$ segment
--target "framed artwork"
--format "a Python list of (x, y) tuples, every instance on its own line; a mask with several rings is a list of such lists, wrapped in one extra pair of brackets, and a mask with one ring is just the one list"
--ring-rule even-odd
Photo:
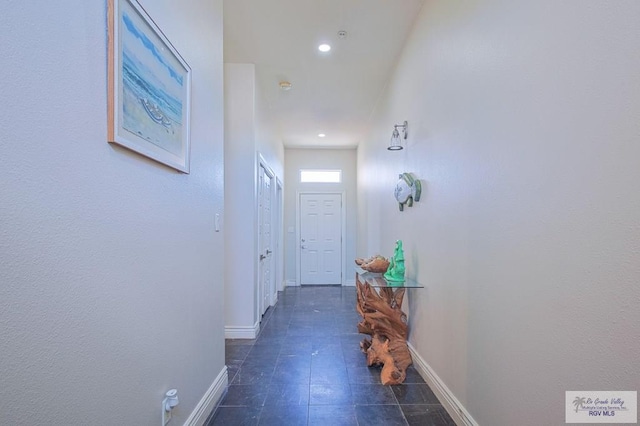
[(190, 107), (191, 69), (147, 13), (136, 0), (108, 0), (108, 142), (118, 144), (182, 172), (189, 173), (190, 151)]

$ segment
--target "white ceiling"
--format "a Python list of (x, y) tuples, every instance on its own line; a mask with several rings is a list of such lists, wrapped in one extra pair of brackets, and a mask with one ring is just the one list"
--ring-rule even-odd
[[(224, 0), (224, 60), (228, 63), (252, 63), (256, 65), (257, 82), (270, 108), (273, 119), (286, 147), (355, 147), (364, 136), (372, 110), (389, 77), (423, 0)], [(333, 48), (327, 53), (320, 53), (317, 46), (326, 42)], [(279, 81), (288, 81), (293, 85), (290, 91), (281, 91)], [(347, 37), (341, 40), (337, 35), (340, 30), (347, 31)], [(318, 133), (326, 133), (326, 138), (319, 138)]]

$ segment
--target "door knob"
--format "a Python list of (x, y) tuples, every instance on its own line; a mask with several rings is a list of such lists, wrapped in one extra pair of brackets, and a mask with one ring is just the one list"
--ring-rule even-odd
[(305, 245), (301, 245), (301, 249), (306, 249), (306, 246)]
[(305, 242), (306, 240), (305, 239), (301, 239), (301, 242)]
[(266, 252), (267, 256), (268, 255), (272, 253), (272, 251), (267, 249)]
[(260, 261), (264, 260), (264, 259), (267, 257), (261, 254), (260, 255)]

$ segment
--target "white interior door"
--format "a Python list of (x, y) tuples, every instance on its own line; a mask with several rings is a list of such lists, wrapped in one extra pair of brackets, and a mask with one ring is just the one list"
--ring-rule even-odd
[(300, 285), (319, 284), (342, 284), (342, 195), (338, 193), (319, 193), (317, 194), (300, 194)]
[(271, 188), (272, 178), (262, 165), (259, 169), (259, 266), (259, 289), (258, 294), (260, 315), (263, 315), (270, 305), (271, 282), (272, 241), (271, 235), (272, 223), (272, 203)]

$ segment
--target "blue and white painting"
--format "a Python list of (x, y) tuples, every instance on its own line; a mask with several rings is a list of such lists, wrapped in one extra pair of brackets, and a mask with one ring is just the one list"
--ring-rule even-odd
[(120, 23), (121, 65), (121, 122), (124, 129), (166, 151), (177, 156), (185, 155), (183, 144), (183, 122), (186, 94), (185, 88), (187, 72), (169, 49), (135, 10), (126, 8), (122, 10)]

